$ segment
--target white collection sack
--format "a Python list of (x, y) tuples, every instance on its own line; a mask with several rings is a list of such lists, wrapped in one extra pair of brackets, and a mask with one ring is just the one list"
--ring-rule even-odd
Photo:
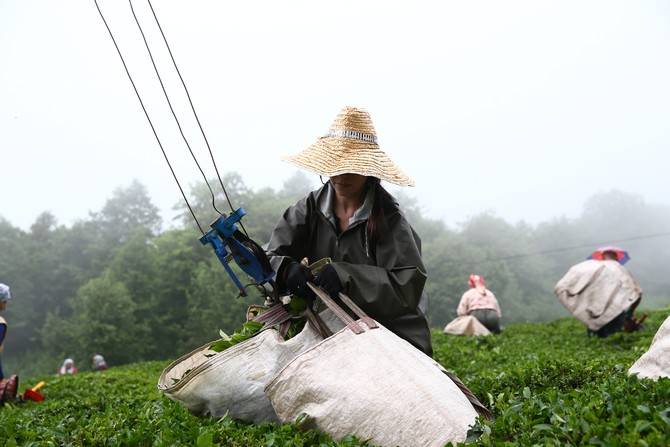
[(443, 331), (446, 334), (457, 335), (484, 336), (491, 335), (491, 332), (475, 317), (471, 315), (467, 315), (458, 317), (446, 325)]
[(641, 378), (646, 378), (656, 380), (662, 377), (666, 377), (670, 378), (670, 317), (668, 317), (661, 326), (654, 337), (650, 347), (632, 366), (627, 373), (634, 374)]
[(313, 288), (330, 309), (345, 322), (346, 327), (296, 357), (280, 371), (266, 387), (266, 392), (281, 422), (293, 422), (302, 416), (308, 427), (324, 431), (336, 439), (352, 434), (379, 446), (442, 446), (448, 442), (464, 442), (469, 427), (474, 424), (477, 414), (468, 399), (447, 375), (438, 363), (364, 314), (344, 295), (339, 296), (361, 318), (355, 321), (318, 289)]
[[(322, 338), (308, 323), (297, 336), (285, 341), (275, 329), (264, 330), (250, 339), (235, 345), (218, 353), (209, 349), (213, 342), (199, 348), (173, 362), (162, 373), (158, 382), (158, 389), (168, 397), (185, 405), (193, 414), (207, 416), (220, 417), (228, 413), (232, 418), (255, 423), (278, 420), (270, 403), (264, 392), (265, 385), (278, 371), (299, 353), (318, 343)], [(321, 318), (332, 331), (339, 330), (343, 325), (327, 310), (320, 314)]]
[(556, 285), (554, 291), (559, 300), (573, 316), (584, 323), (590, 330), (597, 331), (627, 309), (641, 297), (642, 291), (639, 285), (626, 269), (616, 261), (608, 261), (587, 260), (572, 267)]

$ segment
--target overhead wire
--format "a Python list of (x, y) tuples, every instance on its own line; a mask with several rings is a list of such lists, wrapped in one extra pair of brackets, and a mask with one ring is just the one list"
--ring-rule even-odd
[(153, 67), (170, 110), (185, 144), (203, 178), (204, 181), (210, 193), (212, 201), (212, 206), (217, 213), (222, 214), (217, 208), (215, 202), (215, 195), (200, 164), (197, 159), (184, 133), (178, 118), (175, 112), (159, 71), (157, 67), (151, 50), (142, 27), (137, 17), (131, 0), (129, 0), (130, 8), (134, 19), (140, 32), (151, 61)]
[[(184, 192), (171, 164), (136, 86), (134, 82), (114, 36), (101, 10), (97, 0), (94, 0), (98, 12), (111, 38), (147, 120), (157, 141), (174, 179), (189, 210), (201, 233), (205, 234)], [(550, 254), (568, 251), (575, 249), (660, 237), (670, 236), (670, 232), (645, 235), (597, 243), (588, 243), (546, 250), (530, 253), (524, 253), (494, 258), (488, 258), (462, 263), (460, 265), (473, 265), (491, 262), (497, 262), (534, 256)], [(129, 0), (131, 11), (140, 32), (165, 98), (182, 137), (194, 161), (200, 172), (212, 198), (212, 206), (219, 214), (223, 214), (217, 208), (215, 202), (215, 195), (202, 168), (199, 163), (184, 133), (178, 118), (174, 110), (152, 54), (142, 27), (137, 17), (131, 0)], [(176, 71), (184, 89), (190, 106), (206, 145), (219, 182), (232, 213), (235, 210), (222, 180), (210, 145), (193, 104), (190, 94), (181, 74), (161, 25), (150, 0), (147, 0), (153, 16), (158, 27)], [(247, 232), (242, 223), (239, 222), (244, 232), (248, 236)]]
[[(190, 94), (176, 62), (162, 27), (151, 2), (151, 0), (147, 0), (153, 16), (157, 25), (176, 71), (182, 84), (192, 111), (208, 150), (213, 165), (222, 190), (230, 208), (232, 213), (235, 211), (218, 169), (212, 150), (191, 98)], [(242, 228), (246, 234), (243, 224), (240, 222)]]
[(134, 91), (140, 103), (142, 109), (145, 115), (167, 164), (186, 204), (200, 232), (204, 235), (205, 233), (196, 216), (176, 175), (162, 144), (137, 88), (129, 71), (129, 70), (114, 36), (101, 10), (97, 0), (94, 0), (97, 10), (110, 36), (123, 65), (125, 71), (130, 81)]
[(545, 250), (529, 253), (523, 253), (493, 258), (486, 258), (474, 261), (462, 262), (458, 264), (462, 265), (474, 265), (492, 262), (498, 262), (534, 256), (544, 255), (558, 253), (583, 248), (604, 246), (610, 244), (616, 244), (626, 242), (670, 236), (670, 232), (663, 232), (661, 233), (657, 233), (630, 237), (621, 239), (611, 240), (605, 242), (587, 243), (565, 247), (561, 247)]

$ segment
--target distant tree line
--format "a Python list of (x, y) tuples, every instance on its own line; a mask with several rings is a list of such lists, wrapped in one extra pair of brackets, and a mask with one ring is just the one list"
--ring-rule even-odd
[[(20, 358), (36, 357), (88, 359), (93, 353), (102, 353), (112, 365), (146, 359), (171, 359), (218, 337), (218, 330), (231, 331), (241, 324), (249, 299), (237, 298), (237, 292), (211, 250), (198, 242), (199, 234), (185, 205), (177, 204), (178, 218), (164, 229), (159, 213), (142, 184), (135, 182), (114, 192), (102, 209), (70, 226), (60, 225), (48, 211), (40, 215), (27, 232), (0, 218), (0, 280), (11, 285), (14, 298), (5, 315), (10, 322), (10, 336), (4, 356)], [(499, 298), (505, 322), (550, 320), (566, 314), (553, 295), (553, 285), (571, 265), (584, 259), (595, 246), (562, 250), (569, 247), (670, 231), (670, 207), (645, 203), (640, 197), (617, 191), (596, 195), (588, 200), (577, 219), (559, 218), (537, 225), (511, 224), (489, 212), (474, 216), (455, 228), (426, 216), (417, 200), (392, 189), (409, 220), (422, 238), (424, 259), (429, 277), (426, 289), (430, 299), (429, 316), (433, 327), (441, 327), (455, 316), (455, 310), (470, 273), (484, 274), (488, 285)], [(238, 174), (230, 173), (223, 179), (235, 205), (247, 208), (246, 229), (257, 242), (265, 243), (283, 210), (315, 187), (306, 176), (297, 173), (280, 188), (249, 189)], [(670, 236), (622, 242), (633, 258), (629, 265), (645, 291), (647, 308), (669, 304)], [(196, 184), (190, 194), (191, 205), (203, 224), (209, 224), (216, 216), (205, 184)], [(222, 211), (226, 201), (218, 194), (217, 203)]]

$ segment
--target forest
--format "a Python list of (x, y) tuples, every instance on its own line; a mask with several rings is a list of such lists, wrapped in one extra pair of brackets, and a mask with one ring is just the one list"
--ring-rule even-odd
[[(242, 323), (247, 305), (259, 302), (260, 298), (240, 298), (212, 250), (199, 244), (199, 233), (185, 205), (175, 204), (175, 218), (165, 223), (142, 183), (135, 181), (114, 191), (102, 208), (69, 225), (59, 224), (57, 217), (46, 210), (25, 230), (0, 217), (0, 281), (11, 285), (13, 298), (4, 315), (9, 322), (9, 339), (2, 358), (7, 370), (33, 374), (53, 372), (64, 357), (72, 357), (85, 368), (92, 354), (102, 353), (111, 365), (174, 358), (218, 336), (218, 330), (232, 331)], [(482, 274), (500, 302), (504, 324), (553, 320), (567, 315), (552, 293), (555, 284), (570, 266), (585, 259), (599, 244), (615, 243), (627, 249), (632, 259), (627, 266), (640, 283), (645, 294), (641, 308), (658, 308), (670, 304), (670, 278), (666, 275), (670, 256), (670, 207), (645, 202), (641, 197), (617, 190), (597, 194), (587, 199), (579, 216), (572, 218), (561, 216), (536, 224), (508, 222), (487, 210), (453, 226), (425, 214), (431, 205), (400, 191), (390, 190), (422, 240), (423, 255), (428, 273), (429, 318), (432, 326), (439, 329), (452, 319), (470, 273)], [(233, 203), (248, 210), (244, 222), (251, 237), (263, 245), (283, 211), (316, 186), (305, 174), (297, 173), (277, 189), (248, 187), (237, 173), (226, 173), (224, 180)], [(188, 196), (199, 221), (209, 223), (216, 217), (206, 185), (194, 184)], [(217, 195), (217, 203), (224, 204), (224, 198)]]

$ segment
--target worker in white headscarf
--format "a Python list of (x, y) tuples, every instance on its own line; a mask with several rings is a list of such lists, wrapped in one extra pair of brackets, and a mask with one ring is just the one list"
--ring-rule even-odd
[(106, 362), (103, 356), (99, 354), (95, 354), (92, 358), (92, 370), (95, 371), (102, 371), (108, 369), (107, 363)]
[(77, 374), (78, 370), (75, 365), (73, 359), (69, 358), (66, 358), (61, 366), (58, 371), (58, 375), (72, 375)]

